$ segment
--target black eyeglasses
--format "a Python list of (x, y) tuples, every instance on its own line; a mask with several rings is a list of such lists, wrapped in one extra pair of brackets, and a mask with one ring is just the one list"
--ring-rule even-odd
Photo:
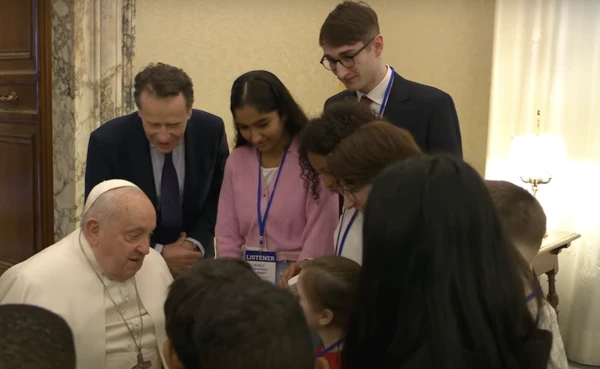
[(350, 55), (345, 55), (338, 59), (334, 59), (330, 57), (325, 55), (321, 58), (320, 62), (326, 70), (335, 71), (337, 67), (337, 63), (339, 63), (346, 68), (352, 68), (355, 64), (354, 58), (364, 50), (377, 36), (375, 36), (367, 42), (358, 50), (354, 53)]

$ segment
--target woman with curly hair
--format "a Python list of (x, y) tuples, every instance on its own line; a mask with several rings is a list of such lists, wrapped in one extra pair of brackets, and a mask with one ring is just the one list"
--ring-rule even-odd
[(298, 136), (306, 124), (308, 119), (288, 90), (276, 76), (266, 71), (251, 71), (237, 78), (232, 86), (230, 108), (233, 116), (236, 132), (235, 148), (227, 160), (219, 202), (216, 226), (216, 257), (243, 258), (251, 263), (261, 277), (276, 283), (282, 272), (295, 262), (332, 254), (331, 242), (338, 216), (338, 197), (327, 189), (317, 175), (311, 175), (314, 181), (312, 186), (303, 186), (302, 173), (298, 152)]
[[(349, 258), (360, 264), (362, 260), (362, 212), (370, 187), (370, 183), (386, 166), (409, 157), (421, 155), (421, 151), (409, 132), (377, 117), (369, 108), (355, 101), (350, 100), (336, 103), (328, 107), (319, 118), (311, 120), (300, 136), (300, 157), (306, 186), (310, 186), (318, 174), (328, 187), (341, 195), (342, 210), (332, 244), (335, 254)], [(286, 287), (287, 281), (299, 273), (303, 264), (296, 264), (282, 276), (280, 284)]]
[[(299, 135), (299, 150), (301, 173), (305, 188), (313, 191), (319, 188), (321, 181), (331, 190), (335, 192), (334, 179), (330, 176), (326, 167), (325, 158), (334, 148), (338, 146), (341, 140), (349, 135), (362, 125), (377, 119), (377, 115), (368, 107), (353, 101), (345, 100), (328, 106), (321, 115), (308, 121), (306, 126)], [(298, 275), (302, 268), (302, 262), (293, 264), (282, 276), (279, 284), (284, 288), (288, 288), (288, 280)], [(362, 217), (360, 215), (349, 233), (348, 244), (356, 244), (356, 240), (361, 238)], [(338, 207), (338, 216), (341, 212), (342, 198), (339, 194)], [(329, 241), (330, 252), (334, 252), (332, 241), (335, 235)], [(339, 231), (340, 223), (337, 228), (336, 236)], [(348, 251), (356, 247), (350, 246)], [(344, 228), (348, 225), (344, 223)], [(357, 232), (361, 234), (357, 237)]]

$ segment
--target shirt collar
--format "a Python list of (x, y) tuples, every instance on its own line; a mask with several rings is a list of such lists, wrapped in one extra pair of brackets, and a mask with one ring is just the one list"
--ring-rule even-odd
[(126, 282), (121, 282), (115, 281), (111, 279), (106, 275), (101, 267), (97, 261), (94, 252), (85, 235), (80, 229), (79, 234), (81, 245), (85, 254), (84, 258), (85, 258), (91, 263), (92, 267), (97, 274), (100, 275), (104, 282), (104, 285), (109, 286), (112, 284), (116, 284), (121, 285)]
[[(180, 150), (183, 146), (184, 144), (184, 140), (183, 138), (173, 150), (173, 152)], [(152, 150), (156, 150), (156, 146), (151, 143), (149, 143), (150, 147)]]
[(367, 94), (357, 91), (358, 100), (360, 100), (364, 94), (372, 101), (378, 104), (378, 105), (382, 105), (386, 90), (392, 75), (392, 71), (390, 67), (386, 65), (387, 69), (386, 75), (380, 83), (372, 90)]

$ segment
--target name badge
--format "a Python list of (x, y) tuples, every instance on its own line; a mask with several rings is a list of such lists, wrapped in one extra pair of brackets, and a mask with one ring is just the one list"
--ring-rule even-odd
[(254, 271), (258, 276), (264, 280), (274, 283), (276, 282), (276, 264), (277, 260), (276, 256), (276, 252), (263, 250), (263, 251), (256, 249), (251, 249), (245, 248), (244, 257), (245, 261), (249, 263), (252, 267)]

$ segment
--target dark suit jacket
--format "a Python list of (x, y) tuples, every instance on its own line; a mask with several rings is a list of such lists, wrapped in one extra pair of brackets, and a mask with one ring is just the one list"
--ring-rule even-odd
[[(384, 113), (384, 118), (397, 126), (408, 130), (413, 136), (416, 142), (425, 153), (444, 153), (453, 155), (459, 158), (463, 157), (460, 127), (454, 103), (450, 95), (436, 88), (406, 80), (396, 73)], [(357, 99), (356, 92), (344, 91), (326, 100), (325, 108), (332, 103), (347, 98)]]
[[(185, 135), (185, 175), (182, 212), (183, 230), (188, 236), (197, 240), (203, 245), (208, 257), (214, 256), (214, 237), (218, 200), (224, 173), (224, 166), (229, 153), (223, 120), (215, 115), (199, 110), (193, 110), (192, 115), (187, 124)], [(145, 135), (141, 119), (136, 112), (129, 115), (116, 118), (102, 125), (92, 133), (89, 140), (85, 178), (85, 198), (99, 182), (110, 179), (123, 179), (133, 182), (143, 190), (158, 210), (158, 203), (150, 153), (150, 145)], [(156, 234), (151, 242), (153, 246), (156, 242)]]

